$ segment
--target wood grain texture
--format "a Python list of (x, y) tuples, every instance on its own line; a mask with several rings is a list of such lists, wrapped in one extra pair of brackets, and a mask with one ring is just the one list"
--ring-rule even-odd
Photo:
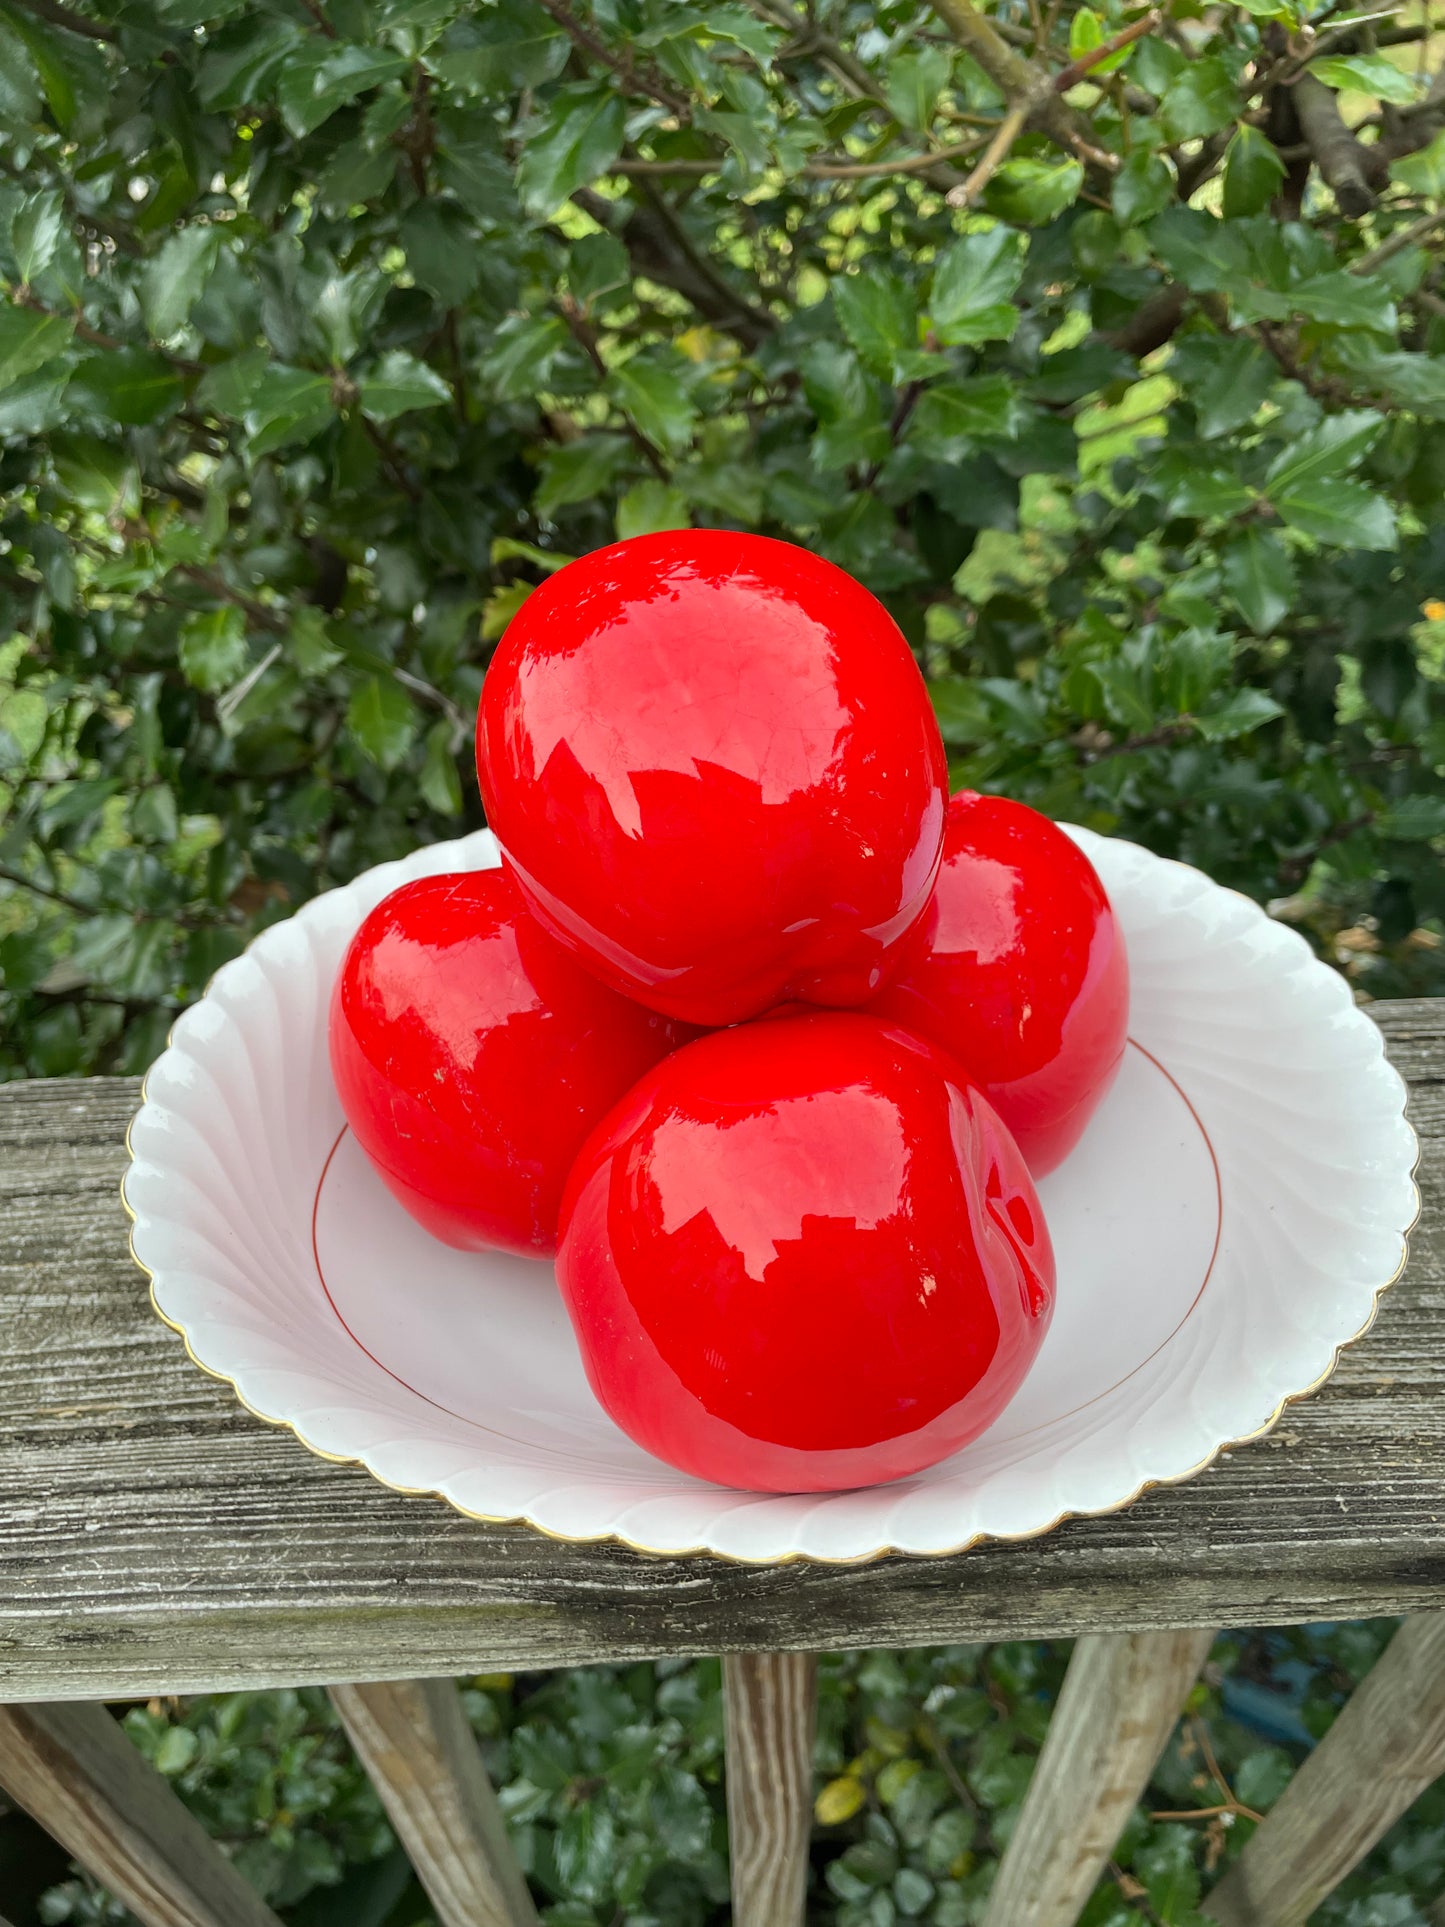
[(1085, 1636), (1077, 1643), (1019, 1819), (1003, 1855), (984, 1927), (1074, 1927), (1179, 1717), (1181, 1707), (1210, 1649), (1213, 1632), (1184, 1630), (1159, 1633)]
[(1205, 1912), (1226, 1927), (1299, 1927), (1419, 1795), (1445, 1771), (1445, 1614), (1428, 1612), (1407, 1619), (1318, 1746), (1308, 1756), (1226, 1876), (1202, 1903)]
[(380, 1798), (443, 1927), (538, 1927), (538, 1918), (455, 1685), (450, 1680), (419, 1680), (331, 1687), (331, 1697), (349, 1737)]
[(0, 1785), (88, 1871), (112, 1890), (146, 1927), (281, 1927), (277, 1918), (208, 1836), (162, 1776), (140, 1755), (112, 1716), (99, 1705), (54, 1704), (0, 1707)]
[(1123, 1514), (1068, 1523), (1033, 1543), (982, 1546), (952, 1559), (887, 1559), (865, 1568), (746, 1568), (707, 1558), (651, 1559), (608, 1544), (565, 1546), (526, 1529), (468, 1522), (438, 1501), (390, 1493), (359, 1468), (328, 1465), (240, 1409), (229, 1389), (200, 1373), (149, 1309), (145, 1281), (130, 1261), (117, 1189), (137, 1086), (124, 1080), (35, 1082), (0, 1086), (0, 1699), (56, 1699), (447, 1674), (664, 1654), (883, 1646), (1216, 1624), (1273, 1624), (1445, 1607), (1445, 1001), (1373, 1006), (1412, 1093), (1425, 1205), (1406, 1278), (1385, 1297), (1377, 1324), (1318, 1396), (1288, 1410), (1271, 1439), (1231, 1453), (1186, 1486), (1152, 1492)]
[(723, 1663), (727, 1792), (733, 1927), (803, 1927), (813, 1802), (812, 1761), (816, 1719), (816, 1659), (812, 1654), (751, 1653), (726, 1656)]

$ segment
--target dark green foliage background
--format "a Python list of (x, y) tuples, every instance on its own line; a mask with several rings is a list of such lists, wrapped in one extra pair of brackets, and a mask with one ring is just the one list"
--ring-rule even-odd
[[(998, 0), (990, 17), (965, 0), (701, 0), (0, 0), (0, 1077), (143, 1069), (178, 1010), (259, 927), (356, 871), (479, 821), (469, 727), (490, 648), (541, 573), (615, 536), (683, 524), (755, 528), (820, 549), (886, 598), (929, 675), (956, 776), (1196, 863), (1290, 919), (1368, 995), (1439, 991), (1445, 971), (1445, 304), (1436, 249), (1445, 230), (1445, 111), (1435, 39), (1415, 0), (1380, 23), (1302, 0), (1180, 1), (1108, 61), (1073, 68), (1141, 16), (1118, 0)], [(1033, 1645), (826, 1662), (813, 1914), (834, 1927), (975, 1922), (1060, 1680), (1065, 1650)], [(695, 1664), (476, 1684), (468, 1701), (551, 1927), (701, 1927), (726, 1917), (716, 1668)], [(129, 1712), (128, 1728), (295, 1927), (418, 1927), (427, 1910), (321, 1695), (231, 1696)], [(1190, 1721), (1156, 1776), (1150, 1810), (1265, 1809), (1387, 1635), (1375, 1625), (1225, 1639), (1193, 1704), (1227, 1784), (1220, 1788)], [(1254, 1823), (1135, 1819), (1085, 1921), (1191, 1924), (1203, 1882)], [(1445, 1804), (1431, 1794), (1317, 1918), (1327, 1927), (1420, 1927), (1445, 1875)], [(58, 1872), (17, 1815), (0, 1818), (0, 1869), (18, 1923), (120, 1920), (104, 1896)], [(1226, 1674), (1304, 1702), (1293, 1742), (1275, 1746), (1224, 1711)]]
[[(1030, 1643), (824, 1658), (821, 1666), (818, 1771), (820, 1818), (814, 1838), (810, 1920), (833, 1927), (968, 1927), (981, 1919), (998, 1849), (1007, 1841), (1063, 1674), (1068, 1647)], [(728, 1917), (719, 1666), (711, 1661), (578, 1670), (553, 1676), (463, 1682), (465, 1701), (548, 1927), (718, 1927)], [(320, 1690), (223, 1696), (126, 1711), (126, 1728), (293, 1927), (430, 1927), (432, 1917)], [(1199, 1896), (1248, 1836), (1282, 1789), (1307, 1745), (1325, 1731), (1394, 1628), (1374, 1623), (1221, 1637), (1147, 1794), (1083, 1918), (1083, 1927), (1206, 1927)], [(1445, 1876), (1445, 1791), (1435, 1790), (1312, 1919), (1317, 1927), (1425, 1927)], [(82, 1879), (49, 1888), (33, 1919), (82, 1927), (129, 1927), (129, 1917)], [(1241, 1695), (1247, 1714), (1271, 1703), (1298, 1734), (1285, 1745), (1262, 1738), (1227, 1710)], [(1232, 1804), (1233, 1820), (1150, 1817)], [(17, 1847), (0, 1819), (0, 1875)]]
[[(885, 596), (930, 674), (957, 777), (1186, 858), (1290, 915), (1371, 993), (1439, 987), (1445, 619), (1445, 324), (1434, 252), (1445, 185), (1445, 105), (1428, 85), (1433, 43), (1409, 8), (1378, 30), (1326, 6), (1314, 36), (1291, 0), (1202, 14), (1192, 0), (1074, 86), (1061, 74), (1138, 14), (1003, 0), (996, 29), (965, 0), (883, 5), (677, 0), (128, 0), (84, 13), (50, 0), (0, 2), (0, 1073), (143, 1069), (178, 1009), (259, 926), (355, 871), (477, 820), (468, 729), (489, 649), (540, 570), (620, 534), (689, 522), (760, 529), (821, 549)], [(1292, 105), (1305, 82), (1365, 130), (1343, 138), (1369, 183), (1330, 191)], [(970, 208), (947, 204), (1023, 87), (1044, 101)]]

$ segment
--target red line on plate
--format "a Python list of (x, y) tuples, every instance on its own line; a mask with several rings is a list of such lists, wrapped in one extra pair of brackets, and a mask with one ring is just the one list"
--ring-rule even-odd
[[(1210, 1156), (1216, 1186), (1216, 1229), (1209, 1261), (1197, 1292), (1177, 1324), (1160, 1344), (1116, 1383), (1082, 1404), (1014, 1437), (1021, 1440), (1067, 1420), (1106, 1397), (1148, 1365), (1171, 1342), (1196, 1309), (1212, 1276), (1222, 1238), (1222, 1182), (1218, 1159), (1211, 1138), (1191, 1099), (1167, 1067), (1150, 1051), (1131, 1037), (1126, 1041), (1157, 1069), (1179, 1096), (1195, 1124)], [(323, 1165), (313, 1200), (311, 1233), (314, 1265), (323, 1293), (335, 1317), (357, 1348), (394, 1381), (427, 1404), (453, 1418), (497, 1438), (508, 1438), (466, 1415), (458, 1413), (419, 1390), (384, 1363), (356, 1335), (337, 1306), (326, 1279), (319, 1254), (318, 1223), (321, 1195), (333, 1161), (350, 1127), (343, 1125)]]

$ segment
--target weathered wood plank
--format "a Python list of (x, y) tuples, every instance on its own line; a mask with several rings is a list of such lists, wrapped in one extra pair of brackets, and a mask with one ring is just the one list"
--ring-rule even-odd
[(1034, 1543), (981, 1547), (953, 1560), (888, 1559), (868, 1568), (747, 1568), (705, 1559), (650, 1560), (604, 1544), (565, 1546), (523, 1529), (469, 1523), (440, 1503), (387, 1492), (361, 1470), (318, 1462), (287, 1433), (260, 1425), (197, 1369), (149, 1310), (144, 1281), (129, 1261), (116, 1191), (136, 1085), (122, 1080), (20, 1083), (0, 1087), (0, 1699), (96, 1697), (296, 1682), (408, 1677), (660, 1654), (900, 1645), (1198, 1625), (1283, 1623), (1445, 1607), (1445, 1001), (1375, 1006), (1395, 1062), (1411, 1082), (1426, 1208), (1405, 1280), (1386, 1297), (1377, 1324), (1318, 1396), (1290, 1409), (1270, 1441), (1234, 1452), (1188, 1485), (1149, 1494), (1126, 1514), (1070, 1523)]
[(1211, 1631), (1174, 1631), (1165, 1633), (1085, 1636), (1076, 1646), (1020, 1816), (1002, 1860), (984, 1927), (1074, 1927), (1177, 1721), (1184, 1700), (1214, 1639)]
[(816, 1720), (816, 1659), (813, 1655), (755, 1652), (724, 1657), (723, 1674), (733, 1927), (803, 1927), (812, 1814), (812, 1759)]
[(111, 1889), (146, 1927), (280, 1927), (280, 1922), (218, 1848), (161, 1775), (136, 1750), (113, 1718), (98, 1704), (69, 1704), (0, 1707), (0, 1786), (93, 1875)]
[(1445, 1613), (1425, 1613), (1408, 1618), (1353, 1695), (1322, 1742), (1309, 1755), (1225, 1877), (1203, 1902), (1203, 1910), (1226, 1927), (1299, 1927), (1412, 1803), (1445, 1771)]
[(537, 1916), (455, 1685), (449, 1680), (419, 1680), (331, 1687), (331, 1697), (344, 1726), (444, 1927), (537, 1927)]

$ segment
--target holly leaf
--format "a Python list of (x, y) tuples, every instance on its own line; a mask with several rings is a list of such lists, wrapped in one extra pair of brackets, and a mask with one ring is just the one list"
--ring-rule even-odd
[(1276, 148), (1263, 131), (1241, 122), (1226, 151), (1222, 193), (1223, 212), (1227, 220), (1263, 213), (1273, 198), (1286, 170)]
[(1391, 180), (1409, 192), (1436, 201), (1445, 198), (1445, 131), (1441, 131), (1426, 147), (1392, 162), (1389, 171)]
[(939, 95), (948, 82), (952, 66), (952, 56), (948, 50), (940, 47), (908, 48), (889, 64), (883, 86), (884, 97), (898, 122), (913, 133), (924, 134), (931, 125)]
[(1237, 336), (1209, 345), (1216, 350), (1212, 364), (1200, 379), (1181, 382), (1186, 396), (1193, 403), (1199, 435), (1206, 440), (1217, 439), (1253, 419), (1278, 377), (1278, 366), (1265, 350), (1243, 336)]
[(1189, 62), (1169, 85), (1160, 103), (1159, 121), (1170, 145), (1210, 135), (1241, 116), (1244, 104), (1229, 67), (1219, 58), (1207, 56)]
[[(1407, 841), (1426, 841), (1445, 834), (1445, 796), (1416, 795), (1402, 798), (1391, 804), (1376, 817), (1375, 827), (1381, 835)], [(1282, 1789), (1272, 1785), (1268, 1791), (1276, 1798)], [(1252, 1805), (1259, 1795), (1253, 1791), (1250, 1796)], [(1270, 1804), (1268, 1798), (1261, 1804)], [(1251, 1764), (1248, 1758), (1243, 1765)]]
[(1113, 182), (1112, 205), (1116, 218), (1126, 226), (1150, 220), (1174, 200), (1177, 179), (1173, 164), (1168, 158), (1143, 147), (1136, 147), (1122, 162)]
[(917, 311), (912, 292), (899, 276), (889, 271), (867, 268), (853, 275), (837, 277), (832, 282), (833, 305), (844, 334), (867, 366), (890, 378), (899, 357), (915, 349), (918, 337)]
[(1205, 714), (1193, 717), (1196, 732), (1212, 743), (1233, 740), (1249, 733), (1284, 714), (1283, 707), (1263, 691), (1250, 687), (1234, 690), (1222, 703)]
[(26, 198), (15, 213), (11, 226), (10, 241), (19, 282), (23, 285), (33, 282), (51, 262), (65, 228), (63, 202), (59, 189), (52, 189)]
[(584, 1900), (602, 1901), (611, 1889), (616, 1852), (616, 1828), (611, 1809), (603, 1798), (592, 1798), (572, 1807), (565, 1815), (554, 1837), (554, 1849), (558, 1873), (564, 1889)]
[(538, 514), (550, 517), (557, 509), (573, 503), (591, 500), (604, 493), (633, 451), (627, 436), (614, 434), (591, 434), (548, 450), (542, 466), (542, 477), (533, 502)]
[(184, 384), (163, 357), (143, 348), (101, 350), (79, 363), (66, 391), (66, 402), (119, 426), (147, 426), (166, 418), (180, 406), (185, 394)]
[(1377, 440), (1385, 425), (1381, 415), (1371, 410), (1353, 410), (1325, 418), (1312, 429), (1288, 443), (1274, 459), (1266, 473), (1265, 486), (1272, 499), (1297, 489), (1303, 482), (1342, 475), (1356, 466)]
[(311, 439), (335, 418), (332, 384), (328, 377), (275, 363), (258, 381), (245, 409), (244, 420), (250, 439), (250, 454), (255, 458), (289, 444)]
[(309, 134), (362, 92), (407, 72), (409, 63), (403, 56), (381, 47), (366, 47), (347, 41), (328, 41), (317, 38), (290, 54), (280, 69), (277, 84), (277, 103), (288, 132), (299, 138)]
[(183, 675), (196, 688), (213, 693), (223, 690), (235, 683), (247, 668), (249, 660), (244, 618), (240, 609), (229, 605), (219, 609), (191, 614), (182, 623), (179, 640), (179, 663)]
[(405, 689), (391, 676), (372, 675), (363, 679), (354, 690), (347, 710), (347, 729), (367, 755), (384, 770), (395, 769), (409, 751), (418, 727), (418, 716), (415, 705)]
[(411, 410), (431, 407), (452, 401), (452, 390), (440, 374), (408, 351), (397, 349), (383, 355), (370, 373), (362, 378), (359, 385), (362, 411), (375, 420), (386, 421)]
[[(1071, 61), (1076, 61), (1100, 47), (1108, 37), (1103, 20), (1091, 7), (1083, 6), (1074, 16), (1070, 26), (1069, 51)], [(1125, 46), (1099, 60), (1088, 69), (1087, 78), (1091, 80), (1096, 76), (1103, 76), (1116, 71), (1129, 59), (1133, 51), (1132, 46)]]
[(219, 252), (222, 230), (217, 226), (197, 224), (180, 229), (169, 237), (146, 264), (141, 277), (140, 294), (142, 313), (151, 336), (163, 342), (171, 337), (185, 325), (210, 276)]
[(68, 318), (43, 314), (28, 308), (0, 306), (0, 392), (53, 360), (63, 352), (71, 340), (72, 324)]
[(525, 211), (539, 218), (549, 215), (577, 189), (602, 174), (620, 152), (625, 124), (624, 102), (612, 88), (592, 83), (562, 88), (554, 98), (546, 121), (528, 140), (516, 173), (518, 192)]
[(1398, 317), (1388, 284), (1383, 278), (1356, 275), (1344, 270), (1332, 270), (1297, 282), (1280, 304), (1282, 313), (1291, 308), (1315, 321), (1341, 328), (1357, 328), (1388, 335), (1395, 334)]
[(463, 805), (462, 789), (455, 755), (451, 747), (452, 735), (451, 725), (443, 718), (428, 731), (425, 754), (418, 786), (424, 801), (441, 815), (459, 816)]
[(1020, 317), (1011, 299), (1022, 277), (1028, 244), (1027, 237), (1001, 224), (985, 231), (973, 233), (956, 240), (940, 255), (935, 266), (930, 306), (933, 328), (939, 340), (946, 345), (975, 344), (991, 340), (1012, 338)]
[(612, 373), (611, 385), (622, 409), (638, 429), (653, 445), (675, 454), (688, 447), (696, 417), (695, 405), (677, 372), (645, 354), (636, 357)]
[(1359, 482), (1341, 479), (1305, 478), (1288, 489), (1273, 489), (1271, 499), (1282, 518), (1294, 529), (1327, 546), (1372, 550), (1392, 550), (1397, 544), (1397, 528), (1394, 510), (1385, 498)]
[(1261, 636), (1271, 634), (1293, 604), (1297, 586), (1293, 564), (1288, 553), (1274, 533), (1253, 526), (1242, 531), (1225, 550), (1223, 560), (1223, 584), (1253, 631)]
[(1044, 227), (1077, 200), (1084, 178), (1083, 164), (1073, 159), (1051, 162), (1021, 157), (1006, 162), (987, 186), (984, 198), (989, 211), (1014, 224)]
[(1413, 77), (1380, 53), (1350, 55), (1333, 55), (1311, 62), (1309, 72), (1335, 90), (1359, 92), (1396, 105), (1408, 105), (1419, 97), (1419, 86)]
[(445, 308), (461, 307), (476, 287), (481, 276), (482, 258), (471, 219), (457, 202), (428, 196), (409, 210), (401, 223), (400, 238), (411, 271), (417, 283), (435, 295)]
[(690, 524), (686, 498), (682, 489), (656, 478), (649, 478), (636, 484), (621, 497), (616, 511), (616, 531), (619, 541), (636, 535), (687, 528)]
[(933, 387), (923, 394), (908, 422), (907, 442), (935, 459), (954, 460), (968, 453), (974, 441), (1008, 437), (1016, 420), (1017, 396), (1012, 381), (1000, 373)]
[(484, 9), (473, 10), (452, 25), (426, 61), (433, 74), (462, 91), (487, 96), (511, 94), (546, 84), (560, 74), (568, 59), (571, 44), (552, 18), (530, 0), (495, 0)]

